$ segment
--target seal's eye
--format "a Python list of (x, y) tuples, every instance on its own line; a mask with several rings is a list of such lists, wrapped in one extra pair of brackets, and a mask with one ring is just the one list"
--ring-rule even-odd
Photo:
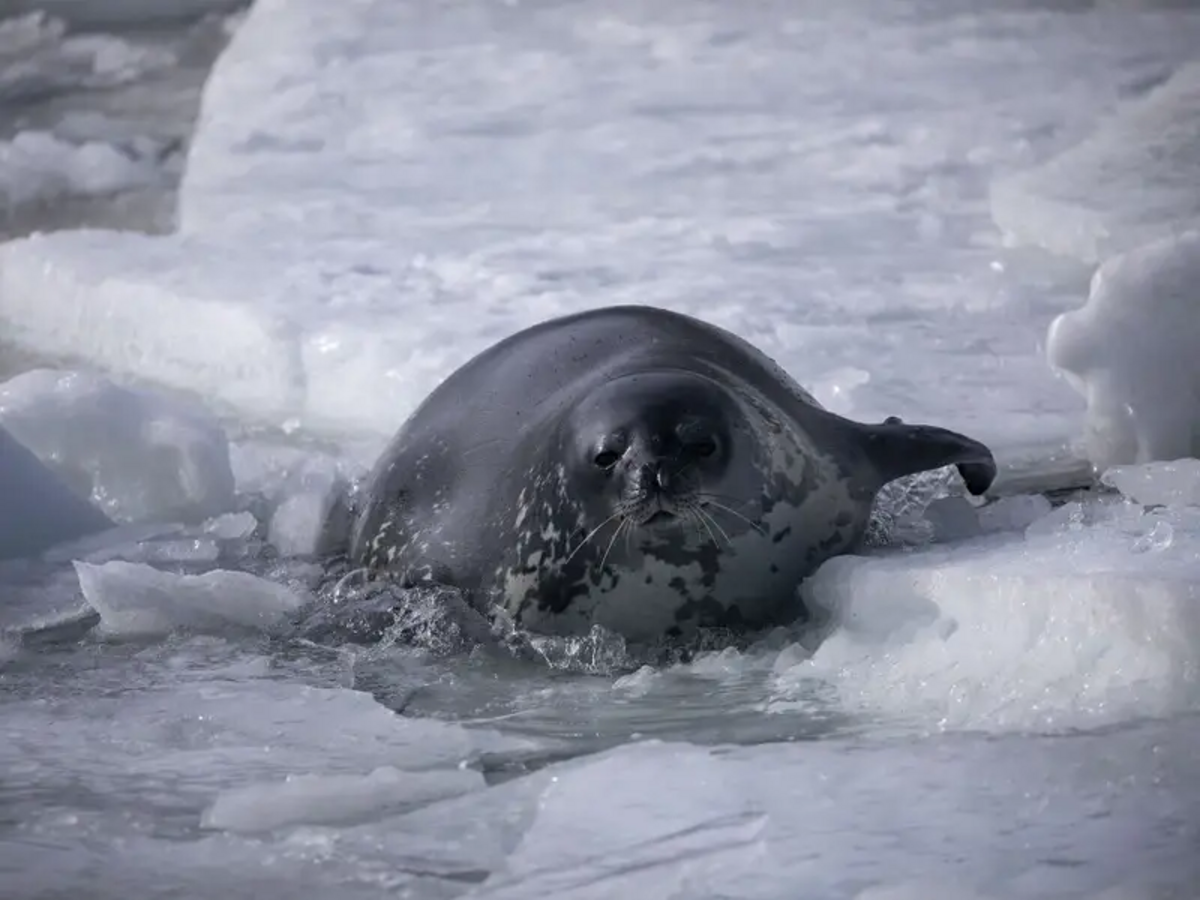
[(614, 466), (620, 458), (621, 454), (611, 449), (605, 449), (596, 454), (593, 461), (596, 466), (603, 469), (608, 469)]
[(690, 443), (688, 448), (693, 455), (702, 458), (708, 458), (714, 455), (717, 450), (717, 443), (712, 437), (704, 437)]

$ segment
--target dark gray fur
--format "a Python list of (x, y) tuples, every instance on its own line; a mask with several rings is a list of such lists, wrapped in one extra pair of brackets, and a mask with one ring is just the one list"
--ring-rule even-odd
[(858, 546), (876, 494), (887, 481), (954, 463), (972, 494), (983, 493), (996, 475), (992, 455), (984, 445), (943, 428), (905, 425), (895, 418), (878, 425), (857, 424), (824, 409), (779, 367), (741, 338), (688, 316), (649, 307), (624, 305), (547, 321), (501, 341), (454, 372), (419, 406), (386, 448), (367, 483), (352, 532), (351, 559), (375, 572), (386, 571), (408, 583), (431, 581), (458, 586), (480, 610), (502, 607), (520, 624), (535, 631), (572, 634), (599, 623), (637, 640), (707, 626), (760, 626), (789, 621), (799, 615), (795, 587), (827, 558)]

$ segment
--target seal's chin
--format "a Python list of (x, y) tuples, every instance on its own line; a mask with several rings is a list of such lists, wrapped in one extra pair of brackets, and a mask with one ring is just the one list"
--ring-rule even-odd
[(654, 512), (640, 524), (644, 526), (666, 524), (674, 522), (677, 518), (676, 514), (664, 509), (659, 509)]

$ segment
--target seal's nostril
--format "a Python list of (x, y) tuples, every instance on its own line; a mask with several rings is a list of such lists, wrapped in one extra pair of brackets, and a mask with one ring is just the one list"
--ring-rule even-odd
[(659, 467), (655, 473), (655, 481), (658, 487), (664, 491), (670, 489), (670, 477), (666, 467)]
[(594, 464), (598, 467), (604, 469), (608, 469), (614, 466), (620, 460), (620, 454), (612, 450), (605, 450), (598, 453), (594, 458)]

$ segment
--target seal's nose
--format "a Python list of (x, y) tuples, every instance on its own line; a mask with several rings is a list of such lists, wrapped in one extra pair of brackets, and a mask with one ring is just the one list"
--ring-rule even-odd
[(640, 473), (642, 484), (647, 488), (655, 488), (659, 493), (669, 491), (671, 484), (671, 479), (665, 464), (661, 460), (642, 464)]
[(666, 467), (663, 463), (658, 463), (656, 469), (654, 479), (657, 486), (660, 490), (665, 492), (670, 489), (670, 477)]

